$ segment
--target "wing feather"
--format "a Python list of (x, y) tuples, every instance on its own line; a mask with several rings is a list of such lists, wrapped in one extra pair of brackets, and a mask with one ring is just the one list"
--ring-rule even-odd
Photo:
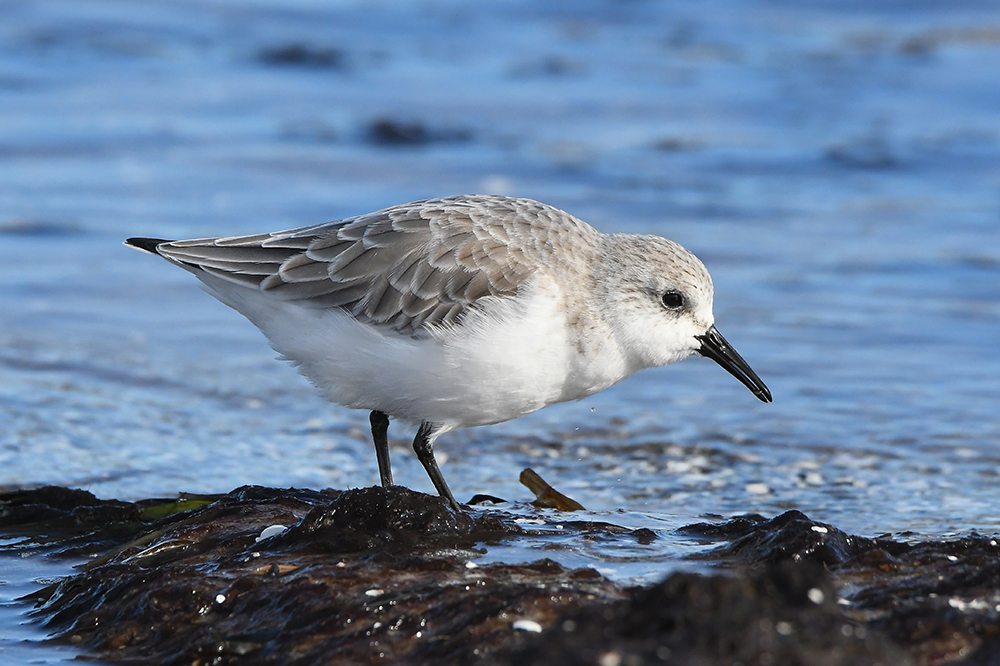
[(207, 266), (200, 269), (204, 272), (217, 277), (220, 277), (230, 282), (255, 289), (259, 288), (261, 283), (264, 278), (263, 276), (244, 273), (237, 273), (230, 271), (226, 271)]
[(330, 279), (329, 270), (329, 265), (323, 262), (316, 262), (309, 259), (303, 254), (293, 256), (282, 264), (279, 268), (278, 275), (281, 280), (288, 283), (317, 281)]
[(587, 250), (599, 232), (562, 211), (530, 200), (483, 196), (462, 196), (411, 203), (344, 220), (268, 234), (168, 242), (157, 245), (158, 253), (196, 273), (203, 272), (311, 308), (343, 308), (362, 321), (386, 325), (408, 335), (430, 326), (460, 325), (463, 315), (485, 297), (512, 297), (539, 271), (554, 272), (561, 261)]
[(338, 275), (343, 269), (363, 254), (366, 250), (363, 244), (359, 242), (353, 242), (336, 247), (341, 250), (327, 262), (329, 265), (328, 270), (331, 277)]
[(339, 285), (329, 280), (290, 282), (283, 281), (280, 274), (276, 273), (262, 280), (260, 286), (261, 290), (273, 296), (287, 300), (301, 301), (327, 295), (338, 290)]

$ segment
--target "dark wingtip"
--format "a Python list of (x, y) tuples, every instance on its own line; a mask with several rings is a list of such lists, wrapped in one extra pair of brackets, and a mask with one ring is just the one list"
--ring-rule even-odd
[(170, 241), (164, 239), (150, 238), (135, 237), (133, 238), (129, 238), (124, 242), (127, 245), (152, 254), (159, 254), (157, 250), (157, 246)]

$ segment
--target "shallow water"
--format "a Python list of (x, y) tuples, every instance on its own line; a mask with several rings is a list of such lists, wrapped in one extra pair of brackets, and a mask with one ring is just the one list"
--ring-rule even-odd
[[(550, 408), (512, 423), (450, 434), (438, 442), (445, 474), (460, 500), (480, 491), (518, 501), (531, 499), (516, 477), (527, 466), (608, 521), (656, 529), (663, 538), (648, 550), (623, 556), (583, 542), (556, 554), (569, 564), (588, 563), (615, 577), (656, 579), (695, 545), (668, 533), (675, 527), (708, 517), (794, 508), (856, 534), (997, 532), (1000, 279), (1000, 12), (993, 3), (811, 3), (651, 3), (422, 3), (190, 2), (9, 2), (0, 6), (0, 458), (0, 484), (51, 483), (85, 488), (103, 497), (139, 498), (183, 492), (224, 492), (243, 484), (343, 488), (378, 481), (364, 414), (329, 405), (273, 353), (250, 323), (199, 291), (191, 275), (120, 246), (127, 235), (190, 237), (258, 232), (321, 222), (426, 197), (477, 191), (527, 196), (562, 207), (605, 231), (661, 233), (703, 258), (715, 278), (717, 326), (770, 386), (776, 402), (765, 406), (713, 363), (697, 359), (638, 375), (585, 401)], [(432, 487), (407, 447), (411, 432), (392, 426), (396, 482), (429, 492)], [(0, 564), (0, 580), (34, 575)], [(515, 548), (489, 557), (538, 557)]]
[[(39, 639), (43, 634), (38, 626), (25, 616), (24, 605), (18, 598), (37, 591), (41, 587), (73, 573), (71, 564), (66, 562), (55, 562), (44, 559), (40, 554), (0, 553), (0, 627), (0, 664), (31, 664), (69, 662), (77, 656), (77, 651), (68, 645), (53, 643), (42, 643)], [(0, 545), (7, 545), (14, 540), (2, 538)], [(101, 666), (104, 662), (88, 661), (95, 666)]]

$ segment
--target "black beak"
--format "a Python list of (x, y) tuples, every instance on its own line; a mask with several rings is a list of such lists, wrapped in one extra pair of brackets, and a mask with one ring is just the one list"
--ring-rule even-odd
[(717, 330), (714, 325), (705, 333), (696, 337), (702, 344), (696, 353), (715, 361), (743, 384), (763, 402), (772, 402), (772, 397), (770, 391), (745, 361)]

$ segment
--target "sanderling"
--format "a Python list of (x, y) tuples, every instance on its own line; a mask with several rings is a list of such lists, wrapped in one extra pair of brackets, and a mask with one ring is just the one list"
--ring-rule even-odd
[(504, 422), (553, 404), (590, 396), (645, 368), (664, 366), (694, 354), (715, 360), (765, 402), (772, 401), (768, 388), (714, 327), (712, 279), (701, 261), (677, 243), (653, 235), (603, 234), (568, 213), (533, 200), (493, 196), (457, 196), (410, 203), (330, 223), (258, 235), (176, 241), (130, 237), (126, 244), (161, 256), (194, 274), (212, 295), (244, 315), (263, 332), (274, 349), (291, 362), (331, 401), (348, 407), (368, 410), (382, 486), (393, 485), (387, 439), (389, 416), (419, 425), (412, 447), (440, 495), (459, 508), (432, 454), (435, 438), (456, 429)]

